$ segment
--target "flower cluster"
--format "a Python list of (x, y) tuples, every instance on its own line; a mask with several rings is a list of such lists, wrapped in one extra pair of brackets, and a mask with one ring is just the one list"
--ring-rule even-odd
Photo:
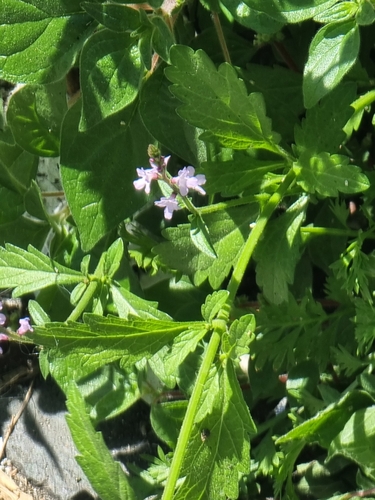
[(164, 217), (168, 220), (172, 219), (173, 212), (182, 209), (176, 197), (180, 195), (185, 198), (188, 194), (189, 190), (193, 190), (203, 195), (207, 194), (201, 186), (206, 183), (206, 177), (202, 174), (194, 175), (195, 171), (194, 167), (188, 166), (179, 171), (177, 177), (171, 177), (167, 172), (167, 167), (170, 156), (165, 157), (161, 156), (159, 160), (155, 158), (151, 157), (149, 161), (151, 169), (137, 168), (137, 174), (140, 178), (133, 182), (135, 189), (140, 190), (145, 190), (146, 194), (150, 194), (151, 184), (152, 180), (162, 180), (168, 184), (173, 190), (172, 194), (168, 197), (163, 197), (158, 201), (154, 202), (156, 206), (164, 208)]

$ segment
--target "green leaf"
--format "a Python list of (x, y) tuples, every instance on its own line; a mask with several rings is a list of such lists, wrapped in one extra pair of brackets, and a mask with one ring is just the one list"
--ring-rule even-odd
[(358, 10), (356, 14), (356, 21), (358, 25), (365, 25), (363, 26), (369, 25), (374, 23), (375, 19), (375, 8), (373, 4), (369, 2), (364, 1), (360, 1), (362, 2), (359, 2), (359, 6)]
[(124, 252), (124, 245), (122, 240), (123, 239), (119, 238), (113, 242), (106, 252), (106, 257), (103, 272), (104, 275), (110, 277), (108, 278), (113, 278), (118, 269), (119, 269)]
[(46, 207), (43, 201), (42, 194), (40, 188), (37, 183), (33, 180), (31, 185), (24, 198), (25, 206), (27, 213), (41, 220), (49, 222), (49, 215), (46, 209)]
[(110, 288), (114, 304), (120, 317), (128, 320), (131, 317), (138, 317), (146, 320), (147, 318), (165, 320), (172, 319), (167, 314), (157, 309), (157, 302), (153, 302), (147, 301), (125, 289), (122, 287), (118, 287), (112, 284)]
[(279, 66), (270, 67), (258, 64), (246, 64), (246, 70), (240, 69), (238, 74), (244, 79), (248, 92), (261, 92), (264, 98), (268, 115), (272, 121), (273, 129), (282, 135), (284, 141), (287, 142), (293, 140), (294, 127), (299, 118), (304, 111), (302, 91), (302, 76), (297, 73)]
[(330, 7), (314, 17), (314, 21), (326, 24), (336, 22), (344, 22), (349, 20), (353, 18), (358, 10), (358, 4), (350, 1), (342, 1), (335, 4)]
[(313, 193), (317, 192), (321, 195), (326, 196), (336, 197), (338, 192), (345, 193), (355, 193), (364, 191), (369, 188), (370, 184), (366, 175), (362, 174), (360, 168), (349, 163), (349, 158), (345, 156), (336, 154), (331, 155), (326, 152), (315, 154), (309, 150), (303, 152), (296, 163), (292, 166), (297, 176), (297, 182), (306, 192)]
[(310, 108), (314, 105), (340, 82), (344, 76), (354, 64), (358, 55), (360, 43), (359, 30), (357, 24), (353, 21), (348, 21), (344, 23), (331, 23), (321, 28), (315, 36), (310, 45), (308, 60), (304, 69), (303, 90), (305, 107)]
[(140, 17), (139, 12), (135, 9), (124, 5), (120, 5), (115, 3), (103, 4), (88, 2), (82, 2), (81, 5), (86, 11), (91, 16), (98, 22), (110, 30), (117, 32), (135, 31), (140, 25)]
[(79, 453), (76, 459), (89, 479), (91, 484), (103, 500), (136, 500), (136, 496), (118, 462), (115, 462), (106, 446), (101, 433), (96, 432), (86, 412), (85, 403), (76, 385), (71, 381), (67, 391), (67, 406), (69, 414), (66, 418), (76, 447)]
[(356, 298), (354, 303), (355, 303), (356, 312), (355, 321), (355, 334), (358, 344), (358, 348), (361, 353), (367, 353), (370, 349), (372, 345), (375, 338), (375, 324), (374, 320), (375, 314), (375, 310), (372, 304), (367, 301), (363, 300), (359, 298)]
[(152, 38), (152, 45), (155, 52), (165, 61), (169, 63), (170, 61), (169, 54), (171, 46), (175, 43), (173, 35), (165, 22), (162, 17), (158, 16), (154, 16), (151, 18), (151, 22), (154, 27)]
[(25, 194), (37, 172), (38, 164), (38, 158), (24, 151), (21, 147), (9, 145), (4, 143), (0, 143), (0, 185), (3, 186), (17, 194)]
[(30, 245), (27, 251), (7, 243), (4, 248), (0, 247), (0, 266), (1, 270), (0, 279), (0, 288), (14, 288), (13, 296), (19, 296), (54, 285), (63, 285), (74, 284), (83, 281), (84, 278), (80, 272), (73, 270), (54, 262), (48, 257)]
[(148, 164), (147, 146), (152, 142), (152, 138), (145, 129), (137, 112), (135, 103), (108, 118), (86, 132), (78, 132), (78, 126), (80, 115), (80, 108), (78, 104), (69, 110), (63, 123), (61, 142), (61, 175), (65, 193), (71, 211), (79, 230), (82, 243), (82, 248), (85, 252), (90, 249), (109, 231), (140, 208), (146, 199), (134, 189), (133, 182), (136, 177), (136, 167)]
[(231, 358), (234, 359), (239, 358), (240, 356), (249, 352), (249, 345), (254, 338), (255, 325), (255, 319), (254, 315), (250, 314), (246, 314), (239, 319), (234, 321), (231, 325), (229, 331), (229, 344), (231, 347)]
[(251, 156), (242, 152), (237, 152), (232, 160), (226, 161), (208, 161), (202, 164), (202, 168), (206, 176), (207, 181), (205, 188), (208, 194), (220, 193), (224, 196), (232, 196), (241, 194), (247, 188), (257, 185), (268, 173), (279, 170), (285, 167), (285, 162), (273, 160), (261, 160)]
[(165, 372), (167, 376), (176, 374), (176, 368), (180, 366), (188, 355), (196, 349), (197, 345), (207, 332), (207, 328), (196, 330), (189, 329), (176, 336), (169, 351), (165, 354), (163, 359)]
[(103, 367), (84, 378), (78, 383), (79, 389), (85, 400), (86, 406), (86, 411), (89, 412), (91, 422), (95, 425), (101, 422), (115, 417), (123, 412), (141, 398), (138, 386), (138, 374), (134, 372), (128, 372), (120, 368), (117, 363), (113, 363)]
[(238, 485), (239, 475), (248, 473), (250, 467), (249, 454), (249, 434), (254, 433), (255, 428), (242, 395), (231, 361), (227, 360), (226, 366), (219, 366), (216, 370), (216, 376), (207, 380), (205, 387), (205, 392), (215, 392), (209, 400), (215, 404), (211, 407), (203, 420), (195, 423), (184, 458), (180, 475), (185, 479), (173, 498), (177, 500), (206, 499), (218, 499), (224, 496), (234, 499), (239, 497)]
[(267, 226), (263, 237), (259, 242), (255, 252), (254, 257), (257, 262), (256, 273), (257, 283), (262, 289), (264, 295), (269, 302), (273, 304), (280, 304), (288, 299), (288, 284), (292, 284), (294, 280), (294, 273), (296, 265), (300, 257), (300, 248), (301, 244), (300, 231), (301, 224), (304, 220), (307, 207), (309, 200), (307, 196), (303, 196), (287, 210), (285, 214), (270, 222)]
[(206, 297), (205, 303), (203, 304), (201, 309), (202, 315), (205, 320), (210, 323), (217, 317), (220, 311), (224, 306), (228, 299), (229, 293), (227, 290), (219, 290), (221, 291), (214, 292)]
[(164, 70), (168, 79), (173, 82), (171, 89), (174, 95), (184, 103), (176, 111), (192, 125), (199, 127), (205, 130), (200, 139), (216, 143), (222, 146), (235, 149), (260, 148), (278, 152), (279, 135), (272, 132), (270, 119), (266, 116), (265, 107), (262, 95), (256, 93), (248, 95), (243, 81), (239, 79), (233, 67), (226, 63), (222, 64), (217, 70), (207, 55), (201, 50), (195, 52), (187, 46), (176, 46), (172, 48), (170, 54), (172, 65)]
[(11, 82), (36, 83), (49, 83), (62, 79), (73, 64), (75, 59), (85, 40), (92, 32), (96, 25), (90, 17), (78, 7), (76, 0), (56, 0), (52, 2), (46, 2), (42, 0), (6, 0), (1, 2), (0, 18), (0, 70), (2, 78)]
[(60, 130), (63, 117), (67, 110), (66, 95), (66, 84), (63, 80), (56, 83), (44, 86), (28, 85), (20, 89), (12, 98), (10, 102), (7, 114), (8, 123), (12, 130), (13, 135), (17, 143), (28, 152), (39, 156), (56, 157), (60, 155)]
[(49, 224), (43, 222), (43, 223), (32, 220), (28, 217), (23, 216), (6, 223), (0, 224), (0, 244), (4, 245), (7, 243), (11, 243), (19, 247), (27, 248), (30, 244), (37, 248), (42, 249), (44, 245), (51, 228)]
[(247, 2), (243, 2), (240, 0), (224, 0), (222, 3), (228, 10), (236, 21), (241, 25), (254, 31), (257, 33), (268, 34), (276, 33), (282, 29), (284, 22), (279, 22), (271, 18), (263, 12), (261, 12), (253, 7), (248, 7)]
[(64, 387), (70, 379), (77, 380), (112, 362), (120, 360), (121, 368), (132, 367), (134, 363), (145, 357), (150, 357), (180, 333), (188, 329), (199, 329), (206, 326), (201, 322), (177, 322), (154, 320), (138, 320), (128, 321), (115, 317), (106, 317), (89, 314), (84, 314), (84, 323), (51, 323), (35, 329), (32, 335), (33, 341), (38, 344), (51, 348), (43, 355), (47, 357), (51, 373), (59, 384)]
[(369, 474), (374, 481), (375, 475), (375, 406), (355, 411), (339, 435), (332, 441), (328, 451), (328, 459), (338, 454), (342, 455), (358, 464), (365, 474)]
[(190, 230), (190, 234), (192, 241), (197, 248), (202, 252), (208, 256), (214, 258), (218, 257), (212, 245), (208, 229), (204, 222), (202, 218), (199, 214), (193, 214), (189, 216), (190, 224), (191, 222)]
[[(152, 136), (165, 146), (166, 150), (173, 152), (190, 164), (195, 166), (199, 166), (200, 162), (206, 160), (206, 154), (204, 143), (198, 139), (199, 130), (189, 124), (176, 113), (176, 109), (179, 102), (172, 94), (169, 89), (169, 83), (164, 74), (164, 67), (161, 65), (150, 75), (142, 86), (140, 94), (140, 114), (145, 125)], [(158, 98), (154, 99), (157, 94)]]
[(249, 224), (256, 219), (258, 212), (258, 206), (254, 204), (253, 206), (238, 207), (224, 211), (205, 215), (205, 221), (210, 232), (211, 241), (217, 255), (215, 260), (198, 250), (191, 240), (190, 235), (190, 225), (186, 224), (173, 228), (166, 229), (163, 234), (169, 241), (159, 244), (152, 249), (170, 268), (178, 270), (185, 274), (194, 276), (194, 284), (199, 287), (207, 278), (214, 289), (218, 289), (225, 278), (235, 264), (250, 231)]
[(82, 90), (82, 115), (79, 127), (80, 131), (86, 131), (133, 102), (138, 93), (144, 70), (136, 40), (126, 33), (117, 33), (106, 30), (101, 30), (90, 38), (84, 46), (81, 56), (81, 65), (80, 74)]
[(181, 401), (161, 402), (158, 404), (151, 405), (151, 424), (159, 439), (163, 440), (171, 449), (175, 449), (181, 425), (186, 412), (187, 401)]
[(28, 309), (34, 324), (39, 325), (43, 325), (43, 324), (51, 321), (50, 318), (44, 310), (40, 305), (39, 303), (34, 300), (30, 300), (28, 303)]
[(351, 105), (355, 99), (356, 95), (356, 85), (351, 82), (341, 84), (326, 96), (318, 103), (306, 112), (306, 116), (302, 121), (301, 126), (296, 125), (295, 132), (295, 142), (299, 153), (307, 150), (314, 151), (317, 155), (323, 151), (331, 153), (337, 153), (340, 147), (346, 139), (346, 135), (343, 129), (352, 115), (354, 111)]
[(293, 0), (266, 0), (268, 1), (260, 0), (246, 0), (246, 4), (252, 9), (255, 9), (280, 22), (297, 23), (315, 16), (321, 12), (324, 11), (336, 2), (338, 0), (307, 0), (298, 3)]

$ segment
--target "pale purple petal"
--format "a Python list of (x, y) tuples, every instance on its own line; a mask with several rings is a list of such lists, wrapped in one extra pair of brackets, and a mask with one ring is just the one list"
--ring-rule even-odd
[(165, 219), (169, 220), (172, 218), (173, 212), (181, 209), (176, 199), (174, 194), (172, 194), (169, 198), (163, 197), (162, 197), (160, 201), (156, 201), (155, 204), (156, 206), (163, 207), (165, 208), (164, 213), (164, 215)]
[(158, 177), (158, 173), (157, 168), (147, 169), (141, 168), (137, 168), (137, 175), (140, 177), (132, 183), (137, 190), (141, 190), (144, 189), (146, 193), (146, 194), (150, 194), (150, 189), (151, 181), (157, 179)]
[(0, 333), (0, 341), (9, 340), (9, 338), (6, 334)]
[(207, 193), (199, 186), (205, 184), (206, 180), (205, 176), (202, 174), (197, 175), (196, 177), (194, 176), (195, 170), (193, 166), (184, 167), (184, 168), (178, 172), (178, 176), (173, 178), (172, 182), (178, 186), (182, 196), (186, 196), (188, 194), (188, 190), (191, 189), (195, 190), (203, 195)]
[(17, 332), (19, 335), (23, 335), (29, 331), (32, 332), (34, 331), (30, 324), (30, 319), (27, 317), (26, 317), (19, 320), (20, 327), (17, 331)]
[(6, 317), (4, 314), (0, 313), (0, 325), (4, 325), (5, 323), (7, 318)]

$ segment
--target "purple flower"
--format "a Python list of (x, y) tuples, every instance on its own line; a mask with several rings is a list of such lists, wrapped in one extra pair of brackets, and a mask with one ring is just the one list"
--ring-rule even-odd
[(146, 194), (150, 194), (150, 187), (152, 180), (156, 180), (158, 177), (158, 168), (157, 165), (155, 169), (154, 167), (151, 169), (137, 168), (137, 174), (140, 178), (133, 182), (134, 186), (137, 190), (140, 190), (145, 189)]
[(19, 321), (20, 327), (17, 331), (17, 332), (19, 335), (23, 335), (29, 331), (32, 332), (34, 331), (30, 324), (30, 318), (26, 317), (25, 318), (21, 318)]
[(181, 209), (176, 198), (176, 194), (172, 193), (169, 198), (163, 197), (162, 197), (160, 201), (156, 201), (154, 205), (161, 207), (165, 207), (164, 214), (165, 219), (169, 220), (172, 218), (173, 212)]
[(176, 184), (179, 188), (180, 192), (182, 196), (186, 196), (189, 189), (193, 189), (203, 195), (207, 194), (200, 186), (205, 184), (206, 180), (205, 175), (201, 174), (194, 176), (195, 170), (193, 166), (188, 166), (179, 171), (177, 177), (172, 178), (172, 183)]

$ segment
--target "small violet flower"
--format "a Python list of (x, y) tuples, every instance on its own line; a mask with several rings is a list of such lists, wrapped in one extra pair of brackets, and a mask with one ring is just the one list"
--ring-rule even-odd
[(181, 209), (176, 198), (176, 194), (172, 193), (169, 198), (163, 197), (162, 197), (160, 201), (155, 201), (155, 205), (159, 207), (165, 207), (164, 214), (165, 219), (169, 220), (172, 218), (173, 212)]
[(188, 194), (188, 190), (191, 189), (196, 191), (203, 195), (207, 194), (200, 186), (205, 184), (206, 180), (205, 175), (201, 174), (194, 176), (195, 170), (193, 166), (188, 166), (179, 171), (177, 177), (172, 178), (172, 183), (178, 185), (179, 189), (182, 196), (186, 196)]
[(147, 169), (141, 168), (137, 168), (137, 174), (140, 178), (133, 182), (135, 189), (140, 190), (145, 189), (146, 194), (150, 194), (150, 187), (152, 180), (156, 180), (158, 177), (158, 170), (157, 168)]
[(17, 331), (17, 332), (19, 335), (23, 335), (29, 331), (32, 332), (34, 331), (30, 324), (30, 318), (26, 317), (25, 318), (21, 318), (19, 321), (20, 326)]

